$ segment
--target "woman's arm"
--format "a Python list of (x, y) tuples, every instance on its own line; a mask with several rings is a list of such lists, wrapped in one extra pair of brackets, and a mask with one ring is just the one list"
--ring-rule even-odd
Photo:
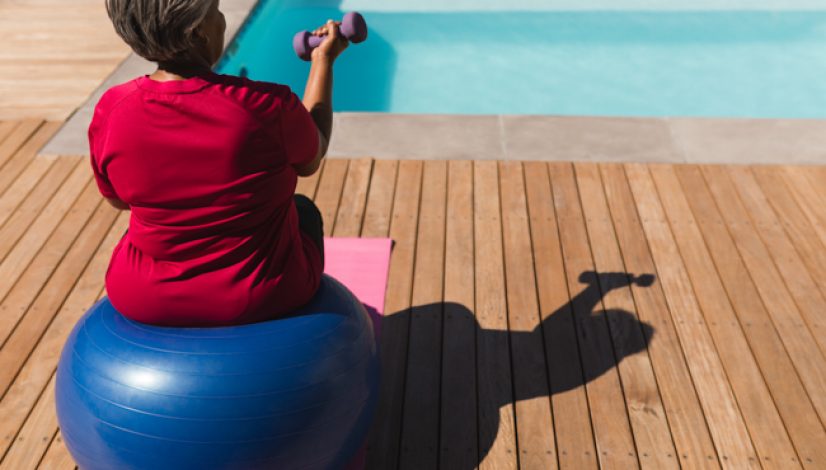
[(338, 56), (349, 44), (340, 34), (339, 29), (340, 23), (328, 20), (327, 24), (312, 33), (318, 36), (327, 34), (325, 41), (311, 53), (311, 67), (305, 89), (303, 103), (305, 107), (310, 113), (319, 131), (319, 144), (318, 151), (314, 160), (307, 164), (295, 168), (297, 173), (301, 176), (309, 176), (316, 172), (327, 150), (332, 130), (332, 112), (333, 63)]

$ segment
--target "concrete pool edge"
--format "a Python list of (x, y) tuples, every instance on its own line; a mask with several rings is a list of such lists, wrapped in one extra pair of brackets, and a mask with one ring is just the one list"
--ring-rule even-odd
[(336, 113), (333, 141), (330, 148), (330, 157), (354, 157), (365, 156), (388, 159), (463, 159), (698, 163), (789, 164), (826, 164), (826, 120), (669, 117), (665, 118), (628, 117), (502, 115), (410, 115), (379, 113)]

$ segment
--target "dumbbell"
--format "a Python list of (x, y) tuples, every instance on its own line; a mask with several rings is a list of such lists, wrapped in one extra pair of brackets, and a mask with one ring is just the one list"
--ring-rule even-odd
[[(343, 37), (353, 43), (359, 43), (364, 41), (367, 37), (368, 29), (365, 21), (362, 15), (356, 12), (351, 12), (344, 15), (340, 27), (340, 31)], [(295, 34), (293, 38), (293, 46), (294, 50), (299, 57), (306, 61), (310, 61), (312, 50), (320, 45), (324, 40), (326, 36), (314, 36), (310, 32), (305, 30)]]

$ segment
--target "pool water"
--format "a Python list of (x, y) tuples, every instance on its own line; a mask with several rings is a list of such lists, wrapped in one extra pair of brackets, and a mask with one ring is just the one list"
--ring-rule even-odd
[(369, 10), (372, 2), (330, 6), (330, 2), (302, 2), (286, 0), (263, 0), (219, 66), (220, 73), (247, 74), (250, 78), (288, 84), (301, 96), (309, 67), (292, 52), (291, 39), (296, 30), (315, 28), (329, 18), (341, 18), (345, 7), (358, 6), (370, 29), (367, 42), (350, 46), (335, 65), (334, 108), (339, 111), (445, 114), (528, 114), (634, 116), (688, 116), (826, 118), (826, 10), (741, 10), (709, 9), (698, 11), (662, 10), (579, 10), (543, 8), (532, 11), (511, 11), (500, 8), (473, 10), (473, 1), (454, 11), (422, 9), (421, 2), (407, 11), (402, 7)]

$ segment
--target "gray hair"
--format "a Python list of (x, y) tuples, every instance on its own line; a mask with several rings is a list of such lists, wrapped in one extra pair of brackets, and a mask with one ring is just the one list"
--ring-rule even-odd
[(206, 17), (213, 2), (218, 0), (106, 0), (106, 9), (117, 33), (137, 54), (150, 61), (158, 62), (197, 61), (191, 53), (203, 40), (195, 31)]

